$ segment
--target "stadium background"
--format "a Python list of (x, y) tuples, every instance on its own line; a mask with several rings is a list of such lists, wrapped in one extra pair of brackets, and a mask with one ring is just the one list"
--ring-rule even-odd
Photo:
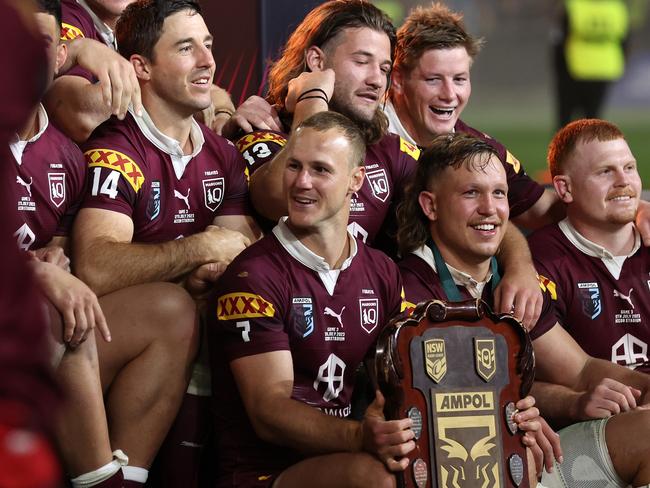
[[(555, 97), (553, 88), (550, 54), (551, 39), (557, 22), (556, 11), (558, 0), (446, 0), (452, 9), (464, 12), (467, 26), (472, 34), (485, 38), (486, 43), (472, 70), (473, 91), (471, 101), (462, 117), (466, 122), (492, 135), (508, 146), (524, 165), (531, 176), (544, 183), (546, 147), (555, 129)], [(235, 103), (242, 101), (250, 94), (264, 94), (266, 61), (275, 58), (287, 36), (310, 9), (321, 2), (313, 0), (239, 0), (235, 2), (205, 1), (203, 6), (212, 31), (215, 35), (214, 53), (217, 61), (217, 73), (215, 79), (232, 93)], [(625, 75), (611, 90), (603, 117), (617, 123), (625, 133), (638, 162), (645, 189), (650, 186), (650, 0), (628, 0), (631, 7), (631, 36)], [(413, 0), (375, 0), (375, 4), (388, 11), (398, 27), (412, 6), (429, 4)], [(234, 46), (238, 49), (220, 49)]]

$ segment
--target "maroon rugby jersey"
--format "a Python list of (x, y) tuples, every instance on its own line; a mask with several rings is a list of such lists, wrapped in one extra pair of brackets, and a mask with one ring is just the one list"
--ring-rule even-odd
[(328, 291), (321, 276), (328, 273), (302, 250), (297, 250), (296, 240), (282, 221), (272, 233), (243, 251), (229, 267), (217, 286), (215, 309), (210, 315), (208, 328), (211, 353), (213, 389), (213, 407), (220, 445), (219, 460), (223, 483), (236, 478), (237, 472), (273, 470), (281, 470), (301, 459), (300, 454), (288, 447), (279, 447), (264, 442), (256, 436), (248, 419), (228, 365), (233, 359), (278, 350), (290, 350), (293, 358), (294, 382), (292, 398), (317, 408), (330, 415), (345, 417), (349, 415), (354, 373), (385, 323), (401, 309), (401, 282), (397, 266), (382, 253), (358, 242), (357, 254), (344, 265), (333, 288)]
[(529, 243), (537, 269), (555, 282), (557, 289), (557, 319), (583, 348), (590, 355), (650, 373), (648, 365), (648, 345), (650, 341), (650, 250), (642, 245), (633, 255), (626, 258), (621, 269), (618, 279), (610, 272), (600, 258), (586, 254), (572, 244), (556, 223), (539, 230), (529, 237)]
[[(351, 202), (349, 231), (356, 237), (366, 243), (372, 245), (392, 207), (399, 199), (409, 177), (415, 170), (416, 161), (419, 156), (419, 149), (398, 136), (389, 133), (376, 144), (368, 146), (365, 160), (366, 176), (361, 190), (353, 195)], [(271, 159), (286, 143), (286, 135), (276, 132), (258, 131), (246, 135), (237, 141), (237, 146), (249, 165), (251, 173)]]
[(24, 250), (40, 248), (48, 244), (54, 236), (67, 235), (82, 198), (86, 172), (86, 167), (82, 153), (76, 145), (48, 121), (46, 113), (41, 105), (39, 110), (40, 130), (36, 136), (26, 143), (16, 139), (9, 145), (15, 159), (8, 166), (7, 177), (12, 209), (18, 213), (19, 222), (13, 232), (20, 248)]
[[(426, 260), (410, 252), (403, 260), (398, 263), (403, 282), (406, 301), (412, 305), (433, 299), (447, 300), (447, 298), (438, 275)], [(553, 290), (548, 288), (549, 282), (540, 276), (540, 285), (542, 289), (544, 301), (540, 317), (534, 328), (530, 332), (530, 337), (534, 340), (550, 330), (556, 324), (556, 318), (553, 309)], [(493, 298), (491, 291), (490, 282), (483, 288), (482, 299), (491, 306), (493, 306)], [(459, 286), (458, 288), (463, 298), (472, 299), (470, 293), (463, 287)]]
[(480, 139), (491, 145), (497, 152), (502, 163), (506, 171), (508, 186), (508, 197), (510, 209), (510, 219), (514, 218), (528, 210), (537, 202), (544, 192), (544, 188), (538, 183), (529, 177), (525, 170), (518, 160), (511, 154), (503, 144), (484, 133), (477, 130), (469, 126), (459, 119), (454, 128), (456, 132), (464, 133)]
[[(93, 19), (87, 10), (75, 0), (61, 0), (61, 11), (62, 15), (61, 30), (61, 40), (65, 41), (81, 38), (93, 39), (104, 44), (107, 44), (105, 40), (97, 30), (94, 24)], [(74, 66), (64, 74), (80, 76), (94, 83), (96, 79), (90, 72), (78, 66)], [(113, 48), (115, 47), (109, 44), (109, 47)]]
[(195, 157), (185, 156), (189, 160), (181, 177), (177, 177), (169, 152), (163, 149), (159, 140), (150, 135), (156, 144), (145, 135), (130, 112), (122, 122), (113, 117), (98, 127), (82, 147), (89, 167), (86, 197), (82, 206), (110, 210), (128, 215), (134, 222), (133, 242), (164, 242), (203, 231), (217, 216), (230, 215), (250, 215), (245, 165), (234, 145), (202, 125), (194, 122), (192, 132), (199, 137), (201, 133), (205, 141), (200, 149), (195, 146)]

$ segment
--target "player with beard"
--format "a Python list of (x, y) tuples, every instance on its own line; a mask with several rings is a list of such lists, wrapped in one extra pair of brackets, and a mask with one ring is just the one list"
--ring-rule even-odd
[[(506, 174), (492, 146), (481, 140), (462, 134), (438, 136), (420, 159), (416, 175), (398, 212), (399, 226), (398, 241), (405, 258), (399, 265), (403, 279), (406, 299), (413, 303), (431, 299), (456, 300), (479, 297), (490, 303), (500, 271), (493, 257), (503, 237), (508, 222), (507, 185)], [(648, 376), (587, 355), (557, 321), (552, 306), (557, 292), (554, 282), (540, 276), (540, 284), (544, 289), (544, 308), (538, 324), (531, 332), (536, 360), (536, 382), (531, 392), (544, 416), (559, 426), (573, 424), (559, 432), (564, 459), (553, 463), (553, 470), (542, 474), (542, 484), (547, 487), (604, 486), (645, 486), (650, 480), (650, 465), (648, 436), (650, 413), (647, 408), (650, 397), (650, 380)], [(545, 462), (547, 469), (558, 456), (557, 449), (546, 444)], [(630, 385), (619, 391), (607, 386), (615, 383)], [(604, 420), (599, 419), (621, 411), (627, 412)], [(639, 440), (630, 444), (629, 439), (634, 436)]]
[[(394, 205), (415, 168), (420, 149), (404, 139), (387, 132), (387, 119), (379, 108), (388, 84), (395, 38), (394, 28), (385, 14), (368, 2), (361, 0), (328, 1), (312, 10), (289, 38), (281, 58), (275, 62), (270, 72), (268, 103), (258, 98), (251, 98), (240, 107), (230, 123), (248, 131), (256, 127), (276, 128), (281, 131), (259, 131), (246, 135), (236, 143), (251, 168), (251, 196), (256, 210), (266, 217), (275, 220), (286, 213), (286, 203), (282, 195), (281, 176), (285, 157), (281, 150), (291, 129), (307, 117), (320, 111), (331, 109), (349, 116), (363, 130), (366, 140), (366, 178), (362, 187), (352, 198), (349, 229), (356, 237), (369, 244), (391, 251), (391, 239), (386, 229), (390, 229)], [(516, 230), (511, 229), (499, 257), (507, 272), (497, 294), (498, 309), (515, 312), (529, 328), (533, 326), (541, 308), (541, 297), (525, 240)], [(273, 116), (275, 108), (279, 115), (279, 120)]]
[(567, 217), (559, 223), (540, 230), (530, 236), (529, 242), (538, 269), (555, 282), (557, 289), (557, 319), (582, 347), (591, 355), (649, 373), (648, 351), (650, 339), (650, 250), (642, 245), (634, 221), (642, 187), (635, 159), (622, 133), (614, 124), (598, 119), (583, 119), (569, 124), (558, 132), (549, 145), (548, 160), (556, 192), (567, 207)]

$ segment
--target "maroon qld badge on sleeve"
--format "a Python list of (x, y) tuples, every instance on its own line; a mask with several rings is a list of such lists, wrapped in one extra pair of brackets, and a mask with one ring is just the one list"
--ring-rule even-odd
[(413, 418), (416, 447), (408, 456), (409, 466), (406, 471), (397, 475), (398, 486), (411, 488), (508, 487), (528, 487), (525, 447), (521, 443), (522, 432), (513, 424), (514, 404), (529, 392), (534, 376), (534, 356), (531, 341), (524, 327), (510, 315), (496, 315), (480, 300), (452, 303), (434, 300), (418, 305), (411, 317), (394, 319), (381, 333), (368, 370), (386, 398), (385, 414), (388, 419)]

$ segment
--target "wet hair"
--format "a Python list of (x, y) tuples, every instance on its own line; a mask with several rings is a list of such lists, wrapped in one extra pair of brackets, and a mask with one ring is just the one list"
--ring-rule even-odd
[(60, 26), (62, 21), (61, 4), (60, 0), (37, 0), (36, 5), (37, 12), (41, 12), (49, 14), (55, 17), (58, 26)]
[(571, 122), (562, 128), (555, 134), (548, 147), (547, 158), (550, 173), (553, 177), (563, 173), (566, 169), (566, 163), (579, 143), (588, 143), (594, 140), (603, 141), (609, 141), (619, 139), (625, 139), (624, 135), (620, 129), (613, 123), (599, 119), (582, 119)]
[(397, 218), (398, 224), (397, 239), (399, 250), (402, 256), (424, 245), (430, 236), (429, 220), (422, 210), (419, 203), (419, 196), (421, 192), (430, 190), (432, 186), (439, 183), (444, 184), (440, 179), (448, 168), (458, 169), (464, 165), (473, 170), (484, 170), (490, 161), (490, 157), (495, 156), (498, 160), (498, 153), (495, 148), (483, 140), (461, 133), (453, 133), (437, 136), (433, 141), (431, 146), (424, 150), (419, 159), (416, 171), (406, 186), (404, 198), (397, 208)]
[[(351, 120), (347, 117), (339, 113), (331, 111), (323, 111), (313, 115), (301, 122), (296, 130), (295, 134), (297, 134), (302, 130), (309, 128), (321, 132), (325, 132), (331, 130), (336, 130), (348, 141), (350, 148), (350, 157), (349, 159), (351, 166), (362, 166), (365, 164), (366, 144), (363, 133), (359, 127)], [(294, 140), (293, 137), (289, 143)]]
[(396, 40), (395, 29), (389, 17), (382, 11), (366, 0), (330, 0), (313, 9), (298, 26), (288, 39), (281, 57), (272, 66), (269, 73), (269, 91), (267, 99), (271, 104), (275, 104), (283, 110), (289, 82), (307, 70), (306, 59), (306, 53), (309, 47), (316, 46), (322, 49), (326, 49), (328, 43), (345, 29), (366, 27), (386, 34), (390, 40), (391, 48), (391, 59)]
[(188, 10), (195, 14), (202, 14), (201, 9), (198, 3), (192, 0), (139, 0), (127, 6), (119, 18), (115, 30), (117, 44), (120, 54), (127, 59), (136, 53), (153, 61), (153, 50), (162, 33), (163, 25), (166, 18), (180, 11)]
[(418, 7), (413, 10), (397, 32), (397, 43), (395, 51), (394, 68), (406, 72), (412, 70), (420, 58), (426, 51), (434, 49), (447, 49), (459, 47), (464, 47), (472, 60), (479, 53), (483, 43), (483, 39), (475, 38), (468, 33), (463, 22), (463, 14), (452, 11), (446, 6), (441, 3), (434, 3), (429, 7)]

